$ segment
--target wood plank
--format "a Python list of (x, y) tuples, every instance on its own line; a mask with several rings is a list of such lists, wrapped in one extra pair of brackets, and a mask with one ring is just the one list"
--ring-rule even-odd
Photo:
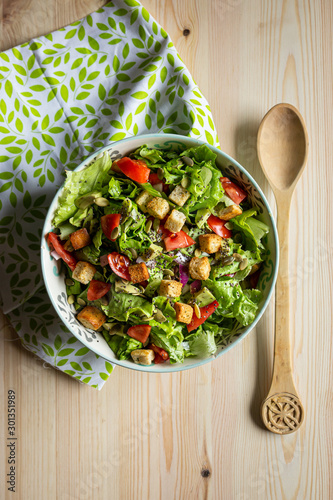
[[(256, 158), (256, 132), (262, 116), (275, 103), (286, 100), (299, 107), (305, 118), (310, 136), (310, 153), (308, 165), (295, 194), (292, 209), (290, 264), (293, 353), (295, 380), (306, 411), (306, 420), (298, 434), (279, 437), (264, 431), (259, 418), (259, 406), (269, 387), (272, 363), (273, 303), (254, 331), (237, 347), (221, 358), (201, 368), (171, 375), (148, 375), (117, 368), (101, 392), (82, 386), (62, 373), (46, 368), (16, 342), (3, 341), (15, 336), (6, 325), (1, 328), (0, 363), (0, 400), (6, 401), (8, 388), (17, 393), (18, 451), (19, 474), (16, 495), (9, 494), (4, 479), (6, 469), (6, 414), (0, 411), (0, 498), (87, 499), (176, 499), (256, 500), (261, 497), (270, 500), (325, 500), (332, 496), (332, 342), (332, 208), (328, 197), (333, 185), (330, 167), (333, 146), (331, 138), (333, 93), (332, 88), (332, 4), (324, 0), (288, 2), (261, 0), (215, 0), (209, 3), (196, 0), (144, 0), (144, 5), (170, 34), (182, 57), (211, 105), (222, 148), (242, 163), (262, 186), (272, 204), (273, 199)], [(2, 50), (72, 22), (99, 7), (102, 1), (38, 0), (0, 0), (0, 46)], [(187, 37), (183, 35), (184, 28), (191, 30)], [(201, 474), (203, 470), (210, 473), (205, 479)]]

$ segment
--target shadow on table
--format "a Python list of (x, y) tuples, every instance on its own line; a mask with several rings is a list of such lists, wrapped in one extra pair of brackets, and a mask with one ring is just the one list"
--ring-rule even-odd
[[(273, 343), (272, 344), (274, 321), (274, 293), (272, 299), (263, 316), (256, 327), (256, 379), (249, 410), (251, 418), (256, 425), (262, 429), (266, 429), (261, 420), (261, 404), (266, 397), (270, 386), (272, 373), (272, 365)], [(257, 134), (260, 123), (260, 120), (252, 120), (241, 124), (237, 127), (234, 140), (235, 159), (245, 168), (256, 181), (262, 189), (265, 195), (270, 194), (270, 188), (261, 168), (257, 154)]]

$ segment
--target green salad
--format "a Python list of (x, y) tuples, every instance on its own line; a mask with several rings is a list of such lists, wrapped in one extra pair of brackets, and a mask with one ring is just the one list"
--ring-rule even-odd
[(262, 240), (269, 230), (268, 226), (258, 219), (256, 210), (250, 206), (246, 192), (237, 184), (222, 175), (216, 164), (216, 155), (206, 144), (179, 152), (151, 149), (143, 145), (127, 156), (112, 162), (108, 150), (82, 170), (68, 173), (52, 222), (55, 229), (46, 236), (53, 256), (63, 263), (68, 302), (75, 307), (77, 320), (88, 329), (101, 332), (117, 359), (128, 360), (145, 365), (169, 362), (182, 363), (186, 357), (193, 356), (204, 358), (214, 354), (219, 344), (226, 343), (239, 327), (250, 325), (255, 319), (262, 294), (256, 287), (262, 263), (267, 255)]

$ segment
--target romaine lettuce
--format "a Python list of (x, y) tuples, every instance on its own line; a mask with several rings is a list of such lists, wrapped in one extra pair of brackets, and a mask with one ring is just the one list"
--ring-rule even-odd
[(56, 227), (61, 223), (67, 220), (75, 214), (78, 210), (75, 204), (75, 200), (79, 197), (88, 193), (94, 190), (100, 190), (108, 178), (108, 173), (111, 167), (111, 160), (107, 151), (104, 155), (89, 166), (77, 172), (66, 171), (67, 178), (62, 193), (58, 199), (58, 204), (52, 223)]
[(106, 315), (119, 321), (123, 321), (125, 322), (130, 321), (134, 323), (138, 321), (142, 322), (147, 318), (151, 317), (153, 313), (153, 304), (143, 297), (124, 293), (116, 293), (113, 286), (112, 288), (110, 301), (108, 305), (102, 307)]

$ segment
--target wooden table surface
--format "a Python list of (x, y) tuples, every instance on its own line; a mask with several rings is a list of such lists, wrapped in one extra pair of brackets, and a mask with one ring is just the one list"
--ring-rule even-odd
[[(243, 342), (224, 356), (203, 367), (175, 374), (151, 375), (117, 368), (101, 392), (79, 384), (60, 372), (45, 368), (16, 342), (5, 341), (16, 337), (4, 323), (1, 335), (0, 360), (1, 379), (0, 442), (0, 499), (59, 500), (155, 500), (159, 499), (272, 500), (327, 500), (333, 497), (332, 464), (332, 247), (332, 213), (331, 202), (333, 145), (332, 3), (328, 0), (211, 0), (143, 0), (144, 5), (170, 34), (183, 59), (211, 105), (223, 150), (232, 155), (250, 171), (273, 203), (273, 197), (260, 169), (256, 154), (256, 133), (262, 116), (274, 104), (284, 101), (297, 105), (304, 117), (309, 131), (310, 149), (308, 165), (294, 195), (290, 230), (291, 308), (292, 352), (295, 380), (306, 411), (306, 419), (299, 432), (282, 437), (268, 433), (260, 424), (259, 406), (267, 392), (271, 375), (274, 307), (272, 303), (257, 327)], [(5, 49), (74, 21), (103, 5), (101, 0), (0, 0), (0, 49)], [(8, 492), (5, 481), (7, 470), (5, 402), (9, 388), (17, 392), (18, 453), (17, 493)]]

